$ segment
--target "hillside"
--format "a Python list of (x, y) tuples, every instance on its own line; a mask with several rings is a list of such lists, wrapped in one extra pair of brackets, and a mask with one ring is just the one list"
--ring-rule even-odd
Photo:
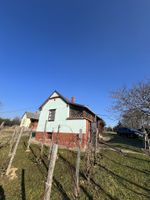
[[(127, 153), (125, 156), (108, 148), (104, 148), (97, 153), (97, 160), (96, 164), (93, 168), (90, 183), (88, 183), (85, 177), (85, 170), (86, 166), (85, 159), (85, 153), (82, 152), (80, 174), (80, 199), (83, 200), (87, 199), (116, 200), (128, 200), (126, 199), (146, 200), (150, 200), (150, 159), (147, 155), (143, 155), (141, 152), (133, 153)], [(1, 200), (41, 200), (43, 196), (45, 182), (47, 177), (48, 161), (47, 157), (48, 147), (45, 147), (44, 151), (44, 155), (41, 159), (39, 158), (40, 152), (40, 146), (36, 144), (32, 144), (29, 153), (25, 152), (27, 144), (27, 137), (22, 137), (16, 156), (13, 163), (14, 173), (12, 173), (11, 179), (3, 175), (0, 176), (0, 188)], [(75, 170), (76, 152), (72, 151), (59, 149), (58, 158), (56, 164), (54, 175), (51, 198), (53, 200), (73, 200), (73, 177)], [(0, 148), (0, 171), (2, 175), (3, 171), (8, 163), (8, 159), (9, 145)], [(8, 132), (2, 134), (6, 136), (5, 140), (10, 137)], [(1, 136), (1, 143), (5, 141)], [(112, 144), (118, 146), (118, 143)]]

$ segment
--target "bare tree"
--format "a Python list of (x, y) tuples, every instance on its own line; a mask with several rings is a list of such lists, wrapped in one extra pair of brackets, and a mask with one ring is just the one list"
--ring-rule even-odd
[(150, 81), (144, 82), (144, 81), (138, 83), (131, 88), (129, 89), (125, 87), (122, 88), (112, 93), (112, 97), (114, 101), (113, 104), (113, 110), (119, 112), (119, 113), (121, 117), (129, 115), (130, 112), (130, 120), (132, 117), (132, 120), (134, 115), (135, 119), (138, 115), (138, 120), (140, 120), (141, 126), (144, 125), (148, 125), (150, 121)]
[(126, 111), (122, 116), (122, 120), (121, 118), (122, 125), (126, 126), (130, 128), (139, 128), (137, 129), (141, 128), (141, 123), (142, 125), (144, 121), (147, 121), (147, 119), (145, 115), (143, 115), (143, 113), (137, 110), (130, 110)]

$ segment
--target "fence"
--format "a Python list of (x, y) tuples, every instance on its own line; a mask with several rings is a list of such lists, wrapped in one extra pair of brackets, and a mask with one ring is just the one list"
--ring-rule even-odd
[[(99, 150), (98, 133), (92, 133), (93, 138), (88, 138), (88, 144), (86, 152), (82, 153), (81, 150), (82, 130), (80, 130), (80, 133), (74, 142), (75, 142), (77, 147), (76, 151), (68, 151), (68, 150), (60, 152), (58, 150), (59, 137), (57, 137), (59, 134), (59, 126), (58, 128), (58, 132), (56, 136), (56, 140), (52, 140), (52, 143), (48, 146), (42, 145), (44, 146), (34, 145), (31, 143), (32, 133), (30, 129), (24, 129), (16, 128), (12, 134), (12, 137), (6, 138), (6, 142), (1, 149), (7, 148), (7, 158), (0, 169), (1, 175), (9, 177), (11, 168), (13, 164), (17, 158), (17, 152), (22, 151), (22, 157), (19, 158), (21, 163), (22, 159), (30, 160), (32, 164), (32, 169), (27, 168), (27, 166), (21, 166), (18, 170), (18, 179), (22, 189), (18, 189), (19, 193), (18, 199), (28, 200), (28, 196), (26, 190), (25, 181), (26, 183), (26, 174), (28, 174), (28, 170), (33, 170), (34, 173), (38, 168), (38, 173), (40, 172), (42, 177), (38, 179), (39, 175), (37, 174), (37, 178), (31, 176), (27, 178), (30, 179), (34, 178), (34, 185), (30, 186), (34, 189), (34, 188), (40, 192), (34, 196), (35, 200), (37, 199), (42, 200), (47, 200), (56, 195), (53, 190), (59, 191), (58, 195), (62, 196), (65, 199), (79, 199), (81, 190), (85, 190), (82, 186), (81, 181), (87, 181), (89, 185), (96, 185), (93, 187), (98, 187), (92, 177), (93, 171), (95, 167), (101, 158), (97, 154)], [(121, 155), (126, 155), (122, 151), (102, 141), (100, 141), (104, 146), (111, 148)], [(62, 185), (59, 179), (63, 179), (63, 181), (67, 187), (66, 189), (64, 185)], [(39, 180), (42, 180), (41, 184), (43, 184), (42, 188), (45, 188), (42, 190), (39, 185)], [(56, 168), (58, 175), (53, 176), (53, 173)], [(22, 150), (18, 149), (20, 141), (21, 142), (21, 146)], [(41, 151), (41, 147), (43, 148), (43, 152), (40, 156)], [(71, 146), (68, 142), (68, 148)], [(85, 195), (89, 195), (90, 199), (90, 193)], [(25, 137), (25, 142), (23, 141)], [(80, 160), (82, 161), (80, 164)], [(84, 167), (82, 166), (84, 163)], [(58, 166), (60, 169), (59, 171)], [(59, 159), (56, 158), (59, 157)]]

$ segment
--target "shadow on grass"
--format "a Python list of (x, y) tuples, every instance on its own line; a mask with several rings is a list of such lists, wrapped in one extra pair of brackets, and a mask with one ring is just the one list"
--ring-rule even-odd
[[(59, 157), (63, 162), (66, 166), (68, 170), (68, 173), (69, 171), (71, 178), (72, 176), (72, 181), (74, 185), (75, 183), (75, 173), (76, 169), (74, 165), (65, 158), (60, 154), (59, 153)], [(79, 173), (82, 178), (86, 179), (86, 175), (85, 177), (84, 173), (81, 172), (81, 169)]]
[(97, 187), (98, 187), (99, 191), (100, 189), (102, 193), (103, 191), (103, 194), (109, 198), (111, 200), (120, 200), (118, 198), (114, 198), (108, 193), (97, 183), (95, 181), (93, 178), (90, 178), (90, 182)]
[(4, 190), (2, 186), (0, 186), (0, 200), (5, 200), (5, 194)]
[(145, 187), (138, 184), (134, 182), (129, 180), (126, 178), (119, 175), (115, 173), (109, 169), (102, 165), (98, 164), (97, 166), (98, 166), (103, 169), (109, 174), (113, 177), (117, 179), (117, 181), (127, 189), (138, 195), (144, 196), (145, 197), (149, 199), (150, 199), (150, 195), (144, 194), (140, 192), (139, 193), (137, 188), (137, 190), (134, 190), (122, 182), (125, 181), (128, 185), (128, 183), (137, 187), (138, 188), (143, 190), (149, 194), (150, 194), (150, 189), (146, 188)]
[(61, 193), (62, 197), (63, 200), (71, 200), (63, 188), (63, 187), (59, 181), (54, 177), (53, 176), (53, 180), (56, 187), (59, 192)]
[[(42, 175), (45, 179), (45, 174), (46, 176), (45, 172), (39, 162), (40, 162), (39, 159), (39, 158), (36, 154), (33, 148), (30, 146), (30, 150), (33, 156), (32, 163), (33, 161), (36, 165), (39, 171)], [(48, 168), (47, 165), (46, 167), (45, 165), (47, 171)]]
[[(103, 189), (99, 184), (94, 181), (94, 179), (90, 178), (90, 183), (95, 186), (99, 188), (98, 189), (102, 191), (104, 195), (108, 197), (109, 199), (114, 200), (119, 200), (116, 198), (114, 198)], [(75, 167), (67, 160), (61, 155), (58, 156), (64, 161), (65, 165), (66, 164), (71, 168), (74, 170), (75, 173)], [(94, 199), (93, 198), (91, 194), (89, 194), (83, 186), (80, 186), (83, 191), (87, 196), (90, 200)], [(84, 173), (80, 171), (80, 176), (87, 181), (87, 178)]]
[(117, 134), (115, 135), (110, 139), (108, 143), (114, 144), (117, 145), (127, 145), (126, 147), (124, 146), (123, 147), (133, 150), (132, 146), (133, 147), (135, 148), (139, 148), (139, 150), (144, 147), (144, 145), (143, 141), (137, 138), (128, 138), (124, 136), (120, 136)]
[[(103, 157), (107, 159), (108, 160), (109, 160), (117, 165), (119, 165), (123, 167), (131, 169), (135, 171), (149, 175), (150, 175), (150, 172), (146, 170), (143, 170), (133, 167), (130, 166), (125, 164), (122, 164), (118, 162), (103, 154)], [(150, 161), (148, 161), (146, 162), (150, 162)]]
[(75, 171), (75, 166), (73, 166), (67, 159), (66, 161), (66, 157), (65, 159), (61, 154), (59, 154), (59, 158), (66, 164), (67, 164), (67, 166), (71, 168)]
[(25, 141), (23, 142), (24, 150), (26, 150), (27, 146), (26, 142)]
[(93, 200), (93, 196), (90, 194), (89, 193), (83, 186), (80, 186), (80, 187), (85, 194), (88, 198), (89, 200)]
[(141, 162), (146, 162), (150, 163), (150, 158), (149, 160), (147, 159), (138, 158), (133, 155), (129, 154), (127, 154), (126, 157), (136, 160), (143, 161)]
[(21, 194), (22, 200), (26, 200), (26, 196), (25, 183), (25, 171), (26, 170), (22, 169), (21, 174)]

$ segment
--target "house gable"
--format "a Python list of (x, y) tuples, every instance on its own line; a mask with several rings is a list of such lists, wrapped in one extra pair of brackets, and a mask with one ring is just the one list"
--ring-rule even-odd
[(43, 110), (58, 109), (60, 106), (60, 108), (64, 107), (68, 107), (68, 105), (66, 101), (64, 101), (62, 97), (56, 92), (54, 92), (53, 94), (52, 92), (52, 96), (51, 94), (46, 101), (41, 105), (43, 106), (40, 106), (41, 111)]
[[(51, 132), (55, 129), (57, 132), (58, 126), (61, 122), (62, 125), (68, 117), (69, 115), (69, 109), (68, 105), (62, 98), (55, 94), (53, 95), (51, 95), (47, 101), (43, 105), (41, 109), (40, 117), (38, 126), (37, 130), (40, 131), (44, 131), (45, 124), (46, 122), (46, 130), (47, 132)], [(53, 121), (49, 121), (49, 115), (51, 110), (56, 110), (55, 115), (55, 120)]]
[(52, 98), (59, 97), (59, 95), (55, 90), (54, 93), (48, 98)]
[[(41, 111), (38, 125), (37, 130), (39, 132), (50, 132), (54, 131), (57, 132), (59, 124), (61, 126), (60, 131), (60, 132), (65, 133), (79, 133), (79, 129), (83, 129), (84, 134), (86, 131), (86, 120), (82, 119), (70, 120), (68, 120), (70, 107), (69, 109), (69, 107), (68, 100), (63, 97), (64, 96), (57, 94), (59, 93), (54, 92), (53, 94), (49, 96), (49, 97), (44, 103), (41, 108)], [(55, 120), (53, 121), (48, 121), (50, 110), (54, 110), (54, 109), (56, 110), (55, 115)]]
[(44, 102), (39, 108), (39, 110), (43, 110), (42, 109), (45, 104), (47, 104), (47, 102), (51, 99), (61, 98), (66, 104), (69, 104), (69, 100), (61, 95), (60, 93), (55, 90)]
[(53, 99), (60, 98), (67, 104), (71, 107), (69, 108), (73, 108), (77, 110), (82, 111), (80, 110), (84, 111), (84, 113), (83, 118), (84, 116), (87, 120), (87, 116), (88, 116), (88, 120), (90, 116), (90, 120), (94, 121), (93, 120), (93, 117), (97, 116), (95, 117), (99, 120), (100, 120), (102, 119), (98, 116), (91, 110), (86, 106), (84, 105), (72, 102), (66, 98), (57, 91), (55, 90), (46, 100), (39, 108), (41, 110), (45, 104), (50, 100), (48, 99)]

